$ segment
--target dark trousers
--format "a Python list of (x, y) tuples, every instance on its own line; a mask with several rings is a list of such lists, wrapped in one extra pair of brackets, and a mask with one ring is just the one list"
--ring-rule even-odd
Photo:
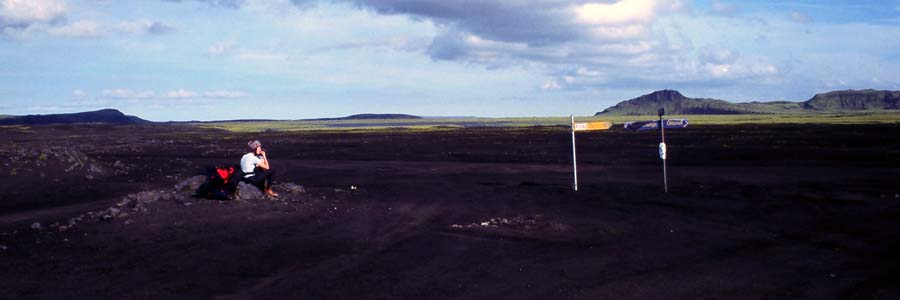
[(246, 182), (257, 187), (262, 190), (267, 189), (272, 187), (273, 181), (273, 175), (274, 173), (271, 169), (267, 170), (258, 167), (254, 169), (254, 176), (249, 177), (242, 179)]

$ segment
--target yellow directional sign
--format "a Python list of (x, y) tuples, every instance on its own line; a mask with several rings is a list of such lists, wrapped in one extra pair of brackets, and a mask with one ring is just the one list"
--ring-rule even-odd
[(612, 122), (602, 121), (598, 122), (573, 123), (573, 131), (580, 131), (601, 130), (607, 130), (612, 126)]
[(576, 150), (575, 143), (575, 139), (576, 135), (574, 131), (606, 130), (612, 126), (612, 122), (605, 121), (591, 122), (576, 123), (574, 117), (570, 115), (572, 128), (571, 134), (572, 138), (573, 169), (573, 190), (578, 191), (577, 168)]

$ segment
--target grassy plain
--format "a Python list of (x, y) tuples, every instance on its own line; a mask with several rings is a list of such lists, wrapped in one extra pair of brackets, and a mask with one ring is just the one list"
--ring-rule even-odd
[[(519, 127), (542, 126), (567, 126), (570, 122), (570, 117), (516, 117), (514, 118), (440, 118), (406, 119), (350, 120), (311, 120), (240, 122), (191, 123), (196, 126), (208, 128), (217, 128), (237, 132), (292, 131), (331, 130), (342, 131), (348, 130), (361, 131), (390, 129), (421, 130), (442, 130), (463, 127)], [(666, 116), (667, 119), (688, 119), (690, 125), (778, 124), (893, 124), (900, 123), (900, 113), (862, 113), (858, 114), (778, 114), (730, 115), (678, 115)], [(657, 116), (576, 116), (576, 122), (609, 121), (618, 124), (632, 121), (655, 120)]]

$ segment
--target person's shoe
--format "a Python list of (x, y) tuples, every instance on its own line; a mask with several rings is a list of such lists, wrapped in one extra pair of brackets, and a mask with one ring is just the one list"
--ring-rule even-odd
[(277, 197), (280, 196), (276, 193), (270, 188), (265, 190), (265, 194), (271, 197)]

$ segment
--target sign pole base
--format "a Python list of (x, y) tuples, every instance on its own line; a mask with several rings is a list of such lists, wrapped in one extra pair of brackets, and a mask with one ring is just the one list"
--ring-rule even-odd
[(578, 190), (577, 169), (576, 149), (575, 144), (575, 127), (574, 116), (570, 115), (572, 127), (571, 133), (572, 137), (572, 144), (573, 166), (573, 190), (576, 191)]

